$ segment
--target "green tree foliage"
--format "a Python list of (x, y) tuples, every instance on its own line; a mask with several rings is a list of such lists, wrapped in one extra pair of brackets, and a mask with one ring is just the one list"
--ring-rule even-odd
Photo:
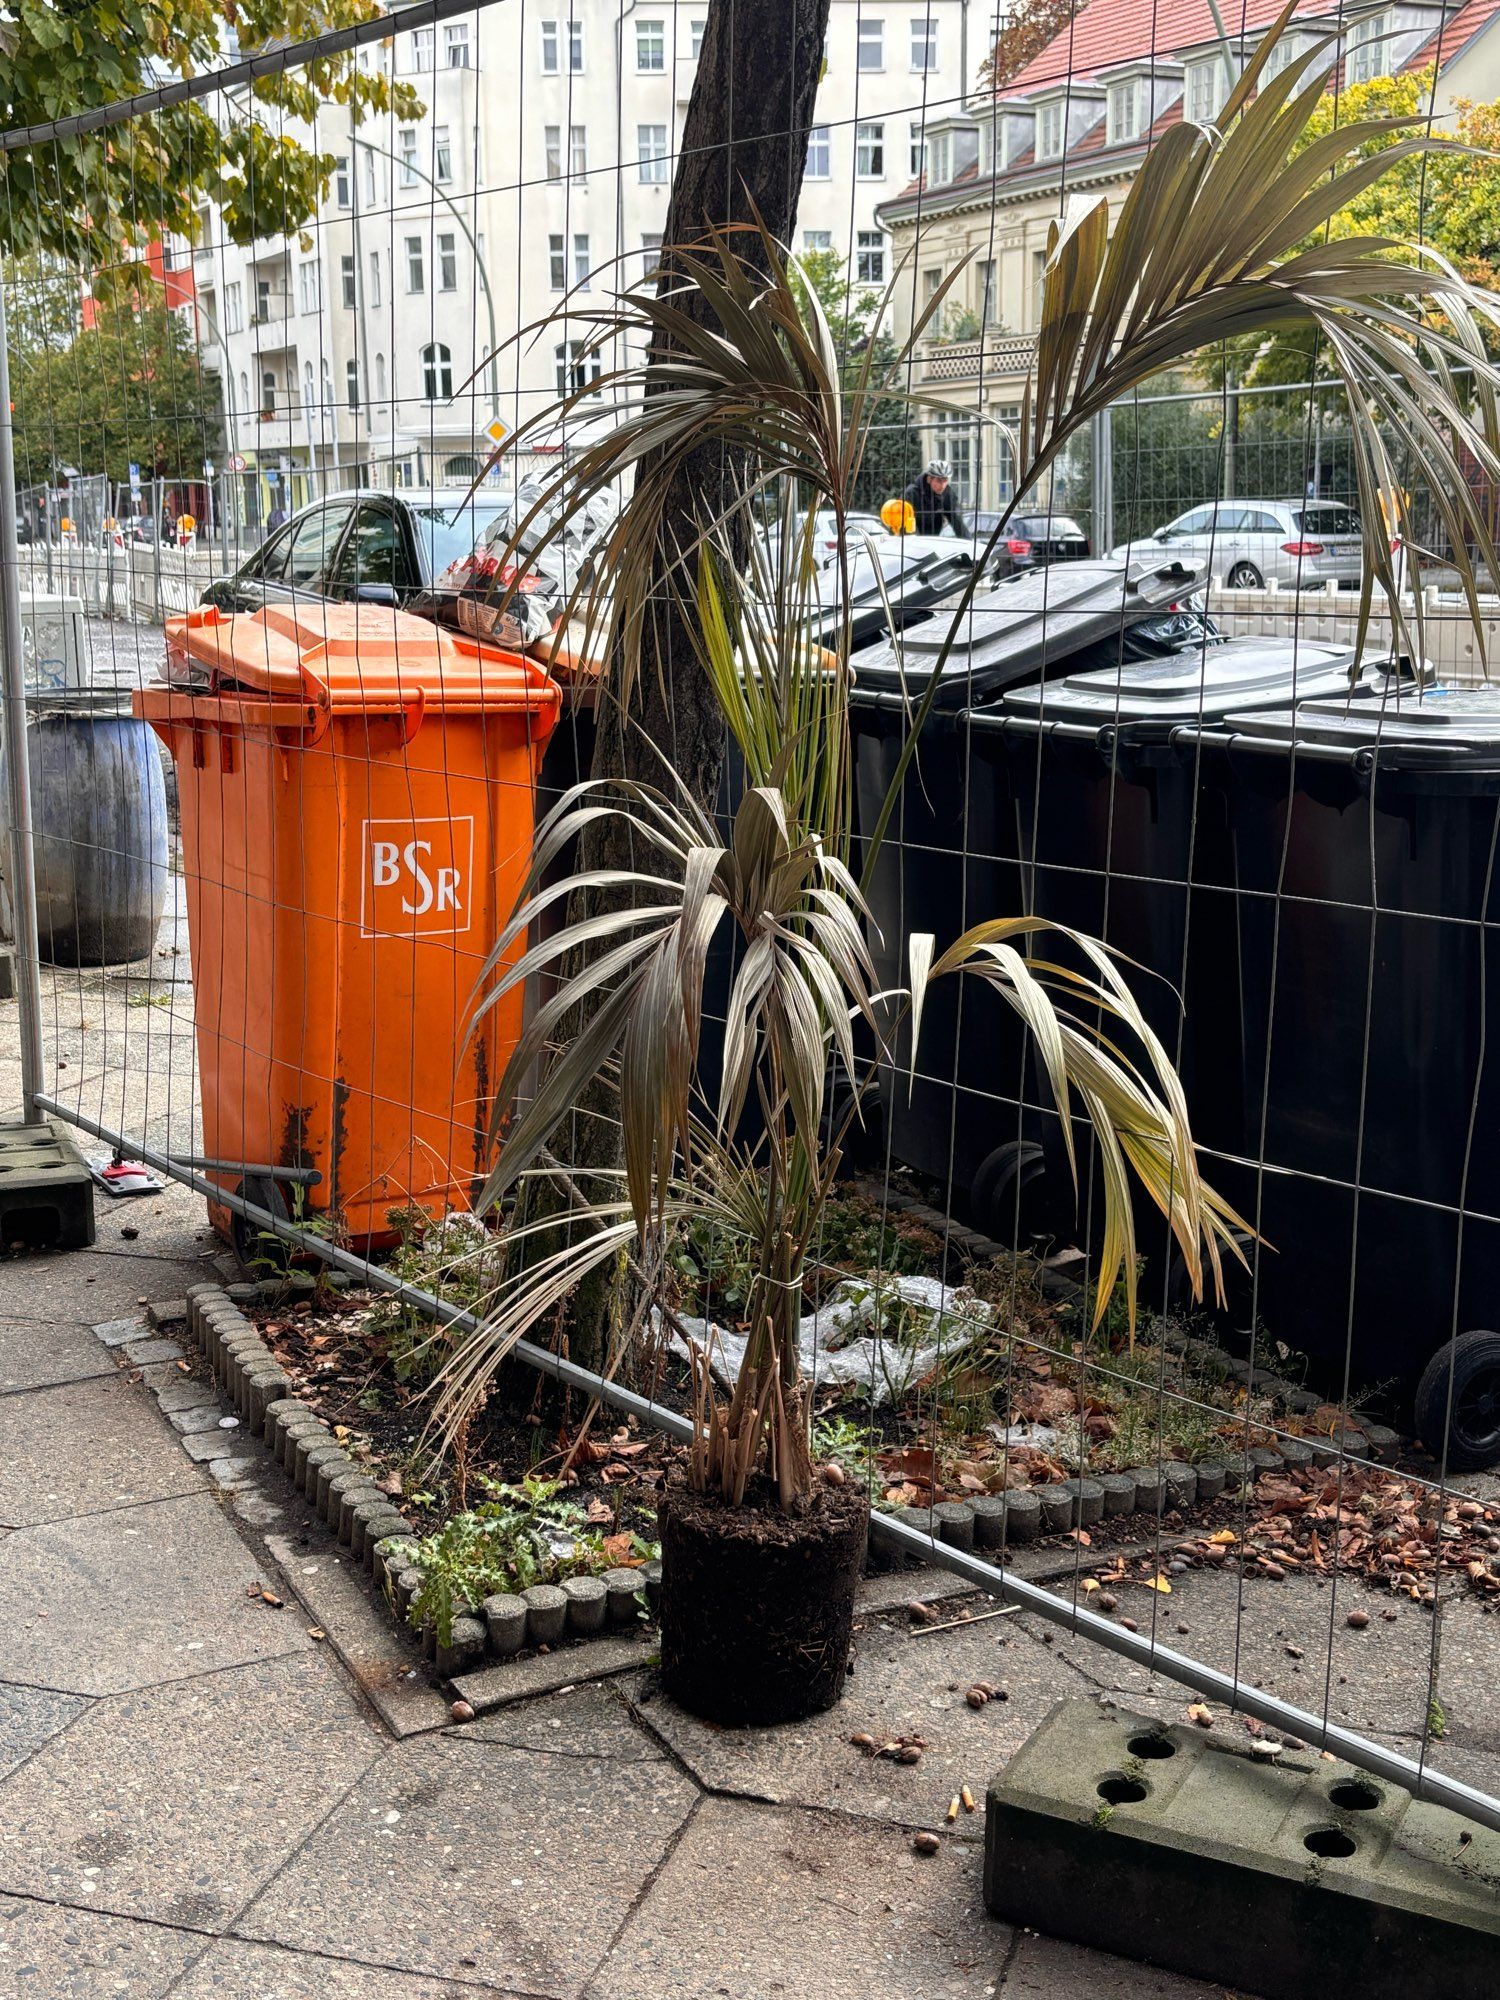
[[(201, 476), (204, 459), (217, 456), (221, 435), (219, 390), (203, 369), (188, 331), (155, 288), (143, 295), (100, 305), (92, 326), (59, 341), (53, 320), (34, 304), (25, 317), (44, 324), (44, 337), (18, 342), (12, 360), (16, 472), (22, 486), (51, 480), (57, 467), (67, 463), (123, 483), (133, 461), (149, 476), (192, 479)], [(35, 297), (33, 289), (23, 286), (20, 295)]]
[(842, 259), (833, 251), (811, 251), (799, 258), (799, 268), (817, 297), (828, 320), (840, 358), (844, 386), (848, 388), (873, 342), (876, 380), (888, 379), (894, 394), (878, 398), (873, 405), (860, 473), (851, 502), (858, 509), (877, 510), (884, 501), (899, 494), (916, 476), (925, 461), (922, 437), (911, 421), (911, 406), (904, 394), (905, 382), (895, 379), (898, 350), (889, 330), (886, 291), (851, 285)]
[[(161, 234), (195, 235), (198, 207), (205, 198), (219, 204), (227, 233), (236, 244), (299, 227), (312, 215), (334, 172), (335, 153), (299, 140), (298, 125), (325, 134), (375, 111), (416, 116), (421, 104), (412, 88), (361, 67), (353, 51), (260, 79), (234, 97), (179, 105), (80, 136), (0, 154), (0, 246), (12, 252), (47, 251), (90, 270), (97, 293), (132, 283), (146, 244)], [(88, 112), (162, 83), (222, 67), (234, 47), (243, 55), (364, 21), (379, 13), (378, 0), (13, 0), (0, 29), (6, 127), (11, 130)]]

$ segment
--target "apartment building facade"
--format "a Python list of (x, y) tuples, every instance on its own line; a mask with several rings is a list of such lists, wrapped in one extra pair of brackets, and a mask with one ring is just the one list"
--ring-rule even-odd
[[(924, 173), (876, 209), (901, 275), (894, 311), (897, 331), (908, 332), (917, 312), (961, 262), (965, 267), (941, 321), (920, 345), (912, 387), (945, 406), (926, 416), (935, 450), (954, 464), (960, 489), (972, 504), (998, 507), (1013, 495), (1011, 442), (1033, 349), (1050, 228), (1070, 197), (1103, 197), (1114, 217), (1153, 140), (1176, 121), (1211, 122), (1228, 96), (1230, 70), (1242, 67), (1280, 11), (1280, 0), (1240, 0), (1226, 54), (1208, 0), (1163, 0), (1146, 10), (1129, 0), (1093, 0), (997, 94), (979, 94), (929, 130)], [(1486, 101), (1500, 95), (1500, 0), (1401, 0), (1335, 12), (1310, 4), (1278, 47), (1281, 65), (1325, 35), (1344, 30), (1343, 76), (1353, 83), (1431, 66), (1438, 72), (1433, 119), (1438, 130), (1459, 98)]]
[[(329, 196), (306, 229), (236, 248), (207, 206), (192, 257), (202, 353), (221, 381), (230, 454), (243, 482), (243, 512), (258, 523), (334, 484), (467, 487), (500, 436), (610, 365), (585, 356), (586, 324), (527, 334), (571, 293), (579, 306), (653, 270), (663, 237), (673, 171), (708, 11), (704, 0), (546, 0), (538, 7), (500, 6), (395, 36), (363, 55), (418, 92), (422, 116), (354, 124), (335, 106), (290, 133), (336, 160)], [(851, 283), (883, 286), (893, 266), (879, 204), (923, 168), (926, 129), (961, 110), (987, 48), (989, 10), (971, 0), (834, 0), (795, 247), (832, 250), (846, 260)]]

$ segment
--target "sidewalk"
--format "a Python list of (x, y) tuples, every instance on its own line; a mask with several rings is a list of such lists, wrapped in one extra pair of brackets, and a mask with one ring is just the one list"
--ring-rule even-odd
[[(1061, 1694), (1089, 1691), (1088, 1664), (1011, 1619), (911, 1644), (902, 1618), (868, 1618), (859, 1643), (861, 1671), (838, 1714), (795, 1729), (741, 1735), (704, 1729), (660, 1701), (648, 1672), (573, 1687), (454, 1728), (444, 1698), (419, 1687), (396, 1734), (382, 1722), (296, 1595), (323, 1587), (333, 1550), (274, 1465), (232, 1494), (189, 1457), (148, 1391), (151, 1369), (177, 1363), (110, 1326), (214, 1273), (201, 1204), (175, 1187), (156, 1200), (103, 1211), (95, 1251), (0, 1264), (0, 1993), (30, 2000), (448, 2000), (483, 1993), (579, 2000), (960, 2000), (1003, 1993), (1010, 2000), (1208, 2000), (1213, 1990), (1007, 1930), (984, 1915), (979, 1892), (982, 1814), (967, 1820), (930, 1861), (913, 1854), (911, 1827), (942, 1822), (956, 1758), (978, 1793), (992, 1773), (967, 1749), (979, 1721), (948, 1685), (982, 1654), (1012, 1691), (984, 1752), (997, 1766)], [(934, 1740), (927, 1772), (870, 1765), (846, 1745), (849, 1731), (904, 1721)]]

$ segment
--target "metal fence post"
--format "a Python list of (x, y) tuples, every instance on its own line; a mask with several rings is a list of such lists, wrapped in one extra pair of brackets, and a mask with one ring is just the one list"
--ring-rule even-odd
[(0, 667), (3, 671), (4, 736), (12, 902), (22, 1069), (23, 1117), (27, 1123), (42, 1123), (43, 1114), (36, 1100), (43, 1087), (38, 933), (28, 749), (13, 441), (4, 285), (0, 282)]
[(1112, 409), (1106, 408), (1091, 419), (1092, 527), (1093, 550), (1096, 555), (1106, 555), (1115, 545), (1112, 431)]

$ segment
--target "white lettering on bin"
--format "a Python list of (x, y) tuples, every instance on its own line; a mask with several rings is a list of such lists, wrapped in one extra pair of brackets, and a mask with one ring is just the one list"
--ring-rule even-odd
[(473, 819), (462, 818), (407, 821), (370, 820), (362, 824), (361, 934), (366, 937), (389, 936), (456, 935), (469, 929), (472, 918), (465, 898), (473, 864)]

